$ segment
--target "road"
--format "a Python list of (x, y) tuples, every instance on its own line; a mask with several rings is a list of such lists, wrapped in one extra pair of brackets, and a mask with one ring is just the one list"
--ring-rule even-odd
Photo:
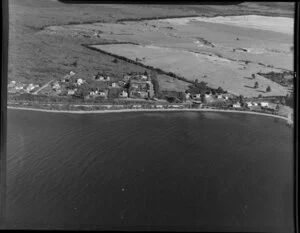
[(34, 92), (31, 94), (38, 94), (38, 92), (39, 92), (45, 88), (52, 82), (55, 80), (52, 80), (48, 82), (44, 85)]

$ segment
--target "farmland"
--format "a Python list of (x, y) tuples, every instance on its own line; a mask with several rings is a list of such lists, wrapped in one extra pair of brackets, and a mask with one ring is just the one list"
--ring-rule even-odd
[[(114, 57), (79, 46), (83, 43), (90, 44), (98, 44), (115, 40), (133, 41), (138, 39), (139, 44), (143, 42), (141, 37), (132, 39), (132, 35), (119, 35), (128, 34), (127, 29), (119, 34), (115, 27), (126, 26), (132, 28), (140, 25), (139, 30), (148, 30), (139, 19), (144, 18), (153, 19), (163, 17), (202, 16), (206, 17), (250, 14), (289, 17), (293, 17), (293, 3), (244, 3), (231, 5), (148, 5), (80, 4), (65, 4), (58, 1), (42, 0), (11, 0), (9, 4), (9, 68), (8, 79), (28, 83), (33, 82), (42, 85), (53, 79), (57, 80), (72, 70), (82, 77), (88, 80), (93, 74), (99, 71), (104, 71), (120, 78), (124, 73), (133, 71), (138, 72), (143, 72), (145, 68), (121, 60), (117, 63), (111, 62)], [(85, 27), (91, 27), (93, 23), (103, 23), (99, 37), (95, 36), (87, 37), (82, 34), (72, 36), (70, 32), (76, 28), (82, 28), (81, 24), (85, 24)], [(67, 27), (74, 27), (66, 33), (50, 33), (52, 25)], [(173, 40), (172, 45), (177, 41), (175, 30), (167, 29), (162, 34), (170, 33), (169, 40)], [(160, 39), (161, 43), (166, 39), (153, 33), (152, 39), (148, 34), (145, 42)], [(108, 37), (106, 31), (112, 26), (112, 34)], [(211, 40), (207, 36), (201, 36)], [(129, 23), (128, 19), (134, 20)]]

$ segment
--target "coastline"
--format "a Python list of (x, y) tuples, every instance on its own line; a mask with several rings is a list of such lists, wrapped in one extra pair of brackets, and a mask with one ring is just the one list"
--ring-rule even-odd
[(31, 108), (17, 107), (7, 106), (7, 109), (25, 110), (30, 111), (36, 111), (54, 113), (59, 113), (80, 114), (95, 114), (114, 113), (135, 112), (181, 112), (179, 111), (186, 112), (215, 112), (236, 113), (241, 113), (248, 114), (265, 116), (272, 117), (285, 120), (286, 121), (293, 124), (293, 121), (288, 118), (283, 116), (275, 115), (264, 113), (249, 111), (228, 110), (216, 109), (193, 109), (189, 108), (175, 109), (130, 109), (108, 110), (55, 110), (43, 109)]

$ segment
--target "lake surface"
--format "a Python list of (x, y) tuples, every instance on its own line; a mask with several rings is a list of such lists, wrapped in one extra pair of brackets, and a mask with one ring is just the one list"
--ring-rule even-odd
[(293, 232), (293, 130), (282, 120), (269, 117), (244, 114), (201, 112), (183, 112), (80, 114), (49, 113), (18, 110), (8, 110), (7, 201), (6, 212), (8, 228), (46, 229), (155, 230), (193, 230), (276, 231)]

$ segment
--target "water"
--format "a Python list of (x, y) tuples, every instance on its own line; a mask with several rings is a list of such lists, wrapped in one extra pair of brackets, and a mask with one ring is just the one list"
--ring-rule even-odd
[(48, 113), (17, 110), (8, 110), (7, 207), (7, 228), (46, 229), (154, 230), (194, 230), (276, 231), (280, 229), (289, 232), (293, 232), (293, 169), (292, 130), (282, 120), (261, 116), (242, 114), (197, 112), (82, 114)]

